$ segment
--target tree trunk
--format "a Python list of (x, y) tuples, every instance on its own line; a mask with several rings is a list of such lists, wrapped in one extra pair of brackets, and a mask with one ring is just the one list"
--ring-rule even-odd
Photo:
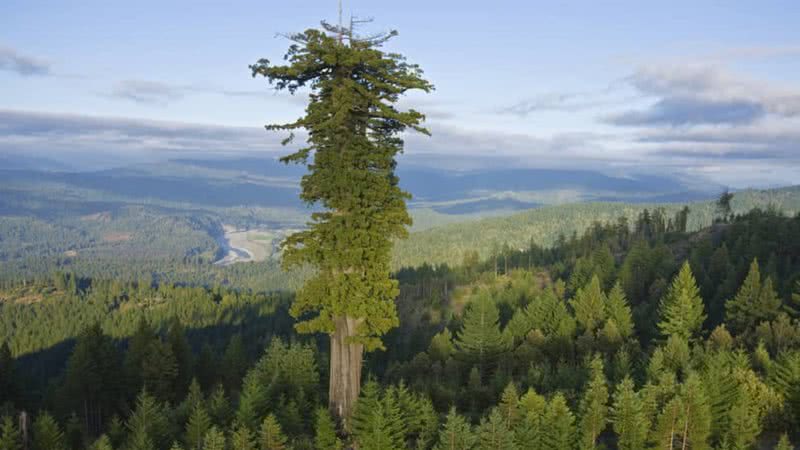
[(355, 336), (357, 328), (363, 320), (341, 315), (334, 320), (335, 330), (330, 337), (331, 341), (329, 396), (329, 406), (334, 415), (339, 418), (345, 430), (349, 430), (349, 420), (360, 392), (363, 349), (363, 345), (350, 342), (348, 338)]

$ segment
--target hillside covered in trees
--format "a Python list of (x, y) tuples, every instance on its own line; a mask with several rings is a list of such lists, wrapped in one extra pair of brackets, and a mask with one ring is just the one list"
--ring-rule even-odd
[[(401, 292), (397, 302), (400, 325), (383, 339), (387, 350), (368, 354), (365, 364), (366, 383), (356, 406), (347, 442), (342, 442), (326, 409), (327, 337), (298, 337), (287, 312), (291, 294), (259, 294), (219, 287), (195, 288), (178, 285), (82, 278), (63, 272), (38, 281), (6, 285), (2, 292), (0, 335), (5, 341), (0, 358), (0, 390), (5, 418), (0, 429), (0, 446), (21, 448), (23, 440), (33, 449), (233, 449), (330, 448), (393, 449), (408, 448), (473, 449), (682, 448), (750, 448), (799, 442), (800, 414), (800, 216), (788, 217), (772, 211), (755, 210), (696, 231), (655, 226), (642, 215), (628, 227), (621, 221), (593, 225), (580, 234), (546, 247), (535, 245), (511, 255), (467, 258), (463, 266), (425, 265), (396, 272)], [(667, 222), (682, 223), (679, 214)]]

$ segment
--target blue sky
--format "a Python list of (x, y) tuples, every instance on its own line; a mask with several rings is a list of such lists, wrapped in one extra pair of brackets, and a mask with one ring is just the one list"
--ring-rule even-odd
[[(437, 89), (432, 95), (410, 95), (403, 103), (428, 113), (433, 139), (408, 136), (408, 160), (464, 168), (488, 164), (539, 167), (585, 168), (615, 174), (646, 172), (671, 173), (699, 182), (710, 180), (735, 187), (793, 184), (800, 180), (800, 12), (798, 2), (656, 2), (410, 1), (396, 2), (344, 0), (345, 15), (376, 18), (365, 32), (396, 28), (401, 34), (386, 46), (420, 64)], [(291, 120), (301, 113), (303, 97), (272, 92), (263, 79), (251, 79), (247, 65), (264, 56), (278, 62), (289, 43), (275, 34), (301, 30), (336, 18), (336, 0), (284, 2), (120, 1), (4, 1), (0, 5), (0, 151), (54, 156), (103, 154), (106, 159), (159, 159), (187, 153), (279, 152), (279, 136), (269, 134), (260, 127), (267, 122)]]

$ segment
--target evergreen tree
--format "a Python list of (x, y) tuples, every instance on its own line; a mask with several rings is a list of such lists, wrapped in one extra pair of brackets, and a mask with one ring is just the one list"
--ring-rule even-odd
[(212, 426), (206, 433), (203, 440), (202, 450), (226, 450), (226, 439), (224, 433), (217, 428), (216, 426)]
[(793, 450), (794, 448), (789, 440), (788, 436), (786, 433), (782, 434), (775, 448), (775, 450)]
[(607, 297), (606, 309), (608, 318), (608, 323), (613, 323), (617, 331), (624, 341), (633, 335), (634, 325), (630, 306), (629, 306), (623, 290), (619, 283), (615, 283)]
[(222, 384), (217, 384), (208, 401), (208, 409), (213, 423), (221, 428), (226, 427), (230, 420), (232, 412), (229, 400), (226, 395), (225, 390)]
[(376, 380), (370, 379), (364, 386), (355, 408), (351, 419), (349, 423), (350, 428), (347, 431), (355, 435), (368, 433), (369, 423), (371, 418), (380, 407), (381, 397), (381, 390)]
[(476, 438), (469, 423), (460, 415), (456, 411), (455, 407), (452, 407), (446, 417), (445, 422), (439, 433), (439, 441), (436, 450), (472, 450), (476, 442)]
[(268, 401), (267, 393), (259, 378), (255, 372), (251, 372), (245, 377), (241, 393), (239, 399), (239, 404), (236, 413), (236, 419), (239, 423), (254, 430), (259, 424), (260, 419), (266, 413)]
[(751, 264), (748, 274), (735, 297), (725, 303), (726, 320), (732, 330), (737, 334), (752, 331), (759, 322), (772, 320), (776, 318), (780, 310), (781, 302), (773, 290), (771, 281), (768, 277), (762, 285), (758, 262), (754, 259)]
[(157, 340), (156, 333), (144, 316), (141, 316), (134, 333), (128, 341), (127, 351), (125, 355), (124, 366), (129, 385), (129, 391), (134, 395), (139, 392), (144, 385), (142, 371), (153, 342)]
[(591, 375), (589, 383), (580, 404), (580, 410), (581, 414), (579, 428), (581, 434), (580, 441), (580, 447), (583, 449), (592, 449), (596, 448), (597, 440), (599, 436), (605, 428), (607, 423), (608, 408), (607, 404), (609, 395), (604, 372), (602, 359), (596, 356), (590, 363), (590, 369)]
[(142, 360), (142, 364), (140, 373), (143, 384), (157, 399), (165, 401), (174, 399), (176, 394), (173, 390), (176, 381), (178, 366), (174, 355), (169, 345), (158, 338), (152, 340), (146, 354)]
[(558, 392), (549, 402), (543, 421), (543, 427), (544, 431), (543, 438), (544, 448), (556, 450), (572, 450), (575, 441), (576, 433), (574, 416), (570, 410), (562, 393)]
[[(362, 404), (360, 397), (353, 418), (354, 425), (353, 436), (358, 445), (358, 449), (369, 450), (399, 450), (405, 448), (404, 435), (404, 423), (401, 411), (394, 396), (386, 395), (382, 400), (378, 400), (370, 410), (364, 407), (370, 403)], [(355, 429), (357, 413), (360, 421)]]
[[(307, 164), (310, 172), (301, 181), (301, 199), (310, 204), (319, 204), (325, 209), (314, 213), (308, 228), (292, 235), (283, 242), (283, 264), (287, 267), (311, 265), (318, 270), (297, 294), (291, 311), (294, 316), (306, 319), (311, 312), (317, 315), (296, 325), (299, 332), (323, 332), (331, 334), (329, 402), (333, 411), (346, 422), (358, 398), (363, 351), (382, 347), (379, 337), (398, 324), (394, 300), (399, 293), (397, 281), (390, 277), (390, 255), (393, 239), (405, 237), (411, 221), (404, 202), (410, 196), (400, 189), (395, 171), (397, 153), (402, 151), (403, 141), (397, 135), (408, 128), (428, 134), (420, 125), (425, 116), (415, 110), (399, 111), (394, 105), (402, 94), (410, 90), (429, 91), (434, 87), (422, 78), (422, 72), (416, 65), (408, 64), (400, 54), (382, 52), (379, 47), (397, 33), (359, 40), (352, 31), (326, 25), (324, 30), (311, 29), (291, 36), (293, 42), (284, 58), (289, 64), (277, 67), (264, 58), (251, 67), (253, 75), (262, 75), (279, 88), (294, 92), (305, 85), (311, 89), (305, 116), (292, 123), (266, 127), (272, 130), (308, 130), (307, 146), (283, 158), (282, 162)], [(329, 35), (325, 30), (337, 33), (339, 37)]]
[(13, 417), (5, 415), (0, 423), (0, 450), (21, 450), (22, 446), (20, 434)]
[(468, 307), (464, 315), (463, 326), (456, 335), (455, 346), (463, 358), (477, 366), (481, 376), (484, 376), (487, 368), (493, 365), (497, 358), (506, 348), (506, 341), (499, 328), (499, 314), (496, 304), (485, 292), (478, 295)]
[(343, 444), (336, 434), (336, 430), (335, 425), (328, 411), (323, 408), (318, 408), (315, 417), (315, 431), (314, 446), (316, 450), (340, 450), (343, 448)]
[(185, 395), (187, 389), (192, 378), (193, 364), (194, 366), (192, 351), (190, 345), (186, 336), (184, 328), (177, 316), (171, 320), (167, 334), (167, 342), (175, 359), (176, 365), (176, 375), (174, 381), (173, 391), (174, 399), (178, 399)]
[(83, 329), (80, 333), (72, 353), (67, 362), (63, 393), (68, 400), (65, 406), (71, 410), (81, 412), (85, 429), (92, 435), (98, 434), (103, 428), (106, 414), (114, 410), (119, 403), (119, 397), (124, 391), (124, 386), (118, 382), (122, 370), (120, 358), (112, 339), (103, 332), (98, 322)]
[(223, 375), (224, 383), (227, 390), (232, 392), (237, 389), (247, 369), (247, 358), (241, 334), (237, 333), (230, 340), (225, 350), (223, 357), (223, 364), (225, 368)]
[(287, 440), (281, 429), (281, 428), (273, 414), (269, 414), (264, 420), (259, 431), (258, 441), (260, 446), (260, 450), (285, 450), (287, 447)]
[(603, 293), (599, 278), (595, 274), (589, 283), (582, 288), (578, 290), (571, 302), (572, 307), (575, 313), (575, 317), (578, 323), (585, 330), (591, 332), (603, 324), (606, 318), (606, 311), (605, 306), (607, 302), (606, 295)]
[(137, 398), (135, 404), (135, 408), (128, 420), (126, 426), (129, 431), (127, 448), (131, 450), (150, 450), (161, 447), (167, 442), (169, 424), (162, 407), (158, 403), (144, 388)]
[(710, 407), (699, 376), (693, 373), (689, 375), (680, 392), (680, 397), (683, 405), (681, 418), (679, 424), (679, 428), (681, 436), (681, 448), (688, 448), (702, 450), (709, 448), (708, 440), (711, 429), (711, 414)]
[(211, 426), (211, 421), (205, 409), (202, 405), (196, 404), (192, 411), (185, 428), (185, 442), (188, 450), (202, 450), (204, 445), (204, 439)]
[(90, 450), (113, 450), (112, 446), (111, 441), (108, 436), (104, 434), (99, 437), (90, 448)]
[(257, 449), (255, 436), (250, 429), (240, 424), (231, 435), (231, 450), (255, 450)]
[(502, 393), (500, 403), (498, 406), (499, 411), (508, 428), (511, 429), (516, 425), (520, 417), (519, 402), (519, 396), (516, 387), (512, 381), (506, 387)]
[(654, 449), (665, 449), (669, 450), (673, 449), (680, 439), (681, 430), (679, 426), (684, 406), (679, 398), (673, 398), (664, 406), (656, 418), (655, 427), (652, 434), (651, 440)]
[(515, 439), (520, 450), (547, 450), (544, 443), (545, 427), (544, 420), (547, 409), (547, 402), (545, 398), (537, 393), (530, 387), (529, 390), (520, 398), (519, 407), (523, 418), (514, 430)]
[(693, 339), (700, 331), (705, 318), (703, 302), (699, 295), (699, 291), (697, 287), (688, 262), (685, 262), (669, 288), (660, 305), (660, 313), (661, 321), (657, 324), (663, 335), (668, 337), (674, 335), (689, 340)]
[(477, 449), (482, 450), (516, 450), (516, 443), (507, 422), (498, 409), (494, 409), (487, 418), (483, 419), (478, 429), (478, 440)]
[(644, 448), (647, 436), (649, 425), (639, 394), (635, 392), (633, 381), (629, 378), (625, 378), (616, 389), (611, 414), (614, 432), (617, 434), (617, 443), (619, 450), (638, 450)]
[(41, 412), (33, 423), (32, 444), (32, 450), (62, 450), (66, 448), (64, 435), (55, 419), (48, 412)]

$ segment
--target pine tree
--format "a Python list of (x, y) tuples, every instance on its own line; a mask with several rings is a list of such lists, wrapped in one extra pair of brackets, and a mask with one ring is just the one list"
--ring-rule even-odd
[(192, 411), (185, 428), (185, 442), (188, 450), (202, 450), (204, 443), (204, 438), (206, 434), (211, 426), (211, 421), (204, 407), (201, 405), (196, 404)]
[(247, 358), (241, 334), (237, 333), (229, 341), (223, 356), (223, 364), (225, 368), (223, 376), (225, 387), (230, 391), (237, 389), (247, 369)]
[(216, 426), (212, 426), (206, 433), (203, 439), (203, 443), (202, 450), (226, 450), (226, 439), (224, 433), (217, 428)]
[(755, 258), (751, 264), (748, 274), (735, 297), (725, 303), (726, 321), (734, 332), (738, 334), (753, 330), (759, 322), (772, 320), (780, 313), (781, 301), (775, 294), (770, 277), (762, 283), (758, 262)]
[(506, 350), (506, 341), (499, 327), (499, 312), (493, 300), (485, 293), (481, 293), (469, 305), (464, 315), (463, 326), (456, 334), (455, 345), (460, 355), (469, 362), (476, 364), (482, 377), (489, 366), (493, 365), (498, 355)]
[(751, 397), (748, 391), (740, 387), (738, 396), (729, 413), (729, 425), (725, 439), (729, 444), (732, 449), (741, 450), (749, 449), (754, 447), (758, 436), (761, 432), (761, 415), (757, 409), (757, 405)]
[(520, 418), (519, 403), (519, 396), (516, 387), (512, 381), (506, 387), (502, 393), (500, 403), (498, 406), (499, 411), (508, 428), (512, 430)]
[(660, 309), (661, 321), (657, 324), (663, 335), (668, 337), (675, 335), (687, 340), (693, 339), (701, 329), (705, 318), (703, 302), (699, 295), (699, 291), (697, 287), (688, 262), (685, 262), (679, 273), (675, 278), (661, 302)]
[(258, 441), (260, 446), (260, 450), (285, 450), (287, 447), (287, 440), (282, 431), (281, 428), (273, 414), (269, 414), (262, 423), (259, 433)]
[(152, 396), (144, 389), (137, 397), (135, 404), (135, 408), (128, 420), (126, 426), (129, 431), (127, 448), (131, 450), (149, 450), (162, 447), (168, 432), (168, 422), (166, 417), (162, 408)]
[(193, 358), (192, 351), (183, 326), (177, 316), (171, 320), (167, 333), (167, 342), (174, 357), (176, 362), (176, 375), (174, 381), (173, 391), (174, 399), (178, 399), (185, 395), (187, 389), (192, 378), (193, 363)]
[(559, 392), (549, 402), (543, 421), (543, 425), (544, 433), (543, 438), (544, 448), (556, 450), (571, 450), (574, 444), (576, 431), (574, 421), (574, 416), (567, 405), (566, 400), (563, 395)]
[[(396, 155), (403, 149), (403, 141), (397, 135), (409, 128), (427, 134), (421, 126), (425, 116), (414, 110), (400, 111), (394, 106), (401, 95), (410, 90), (430, 91), (434, 87), (422, 78), (422, 71), (395, 53), (384, 53), (380, 48), (395, 32), (380, 37), (357, 39), (350, 30), (323, 25), (323, 30), (312, 29), (290, 36), (293, 42), (285, 56), (288, 65), (278, 66), (263, 58), (251, 67), (253, 76), (262, 75), (278, 88), (293, 92), (306, 85), (311, 91), (305, 116), (292, 123), (266, 126), (271, 130), (308, 130), (307, 146), (283, 158), (282, 162), (306, 164), (310, 172), (301, 181), (301, 199), (307, 203), (321, 205), (324, 209), (313, 214), (309, 227), (290, 236), (282, 243), (284, 267), (311, 265), (318, 270), (297, 294), (291, 309), (293, 316), (305, 319), (295, 327), (301, 332), (323, 332), (331, 334), (329, 402), (332, 410), (346, 422), (358, 398), (363, 351), (382, 347), (379, 337), (398, 324), (394, 300), (399, 293), (398, 282), (390, 277), (390, 253), (394, 239), (404, 237), (411, 222), (405, 202), (410, 195), (400, 189), (395, 171)], [(309, 312), (318, 314), (306, 321)], [(337, 33), (339, 37), (329, 35), (326, 31)]]
[(380, 409), (381, 397), (381, 392), (380, 387), (375, 380), (370, 379), (364, 386), (355, 407), (349, 424), (350, 426), (348, 431), (352, 434), (364, 434), (368, 432), (371, 417)]
[(656, 418), (655, 427), (652, 434), (651, 440), (654, 449), (659, 449), (672, 450), (680, 440), (680, 429), (679, 425), (684, 406), (679, 398), (673, 398), (664, 406)]
[(48, 412), (41, 412), (33, 423), (32, 444), (32, 450), (61, 450), (66, 448), (64, 435), (54, 418)]
[(544, 420), (547, 409), (547, 402), (545, 398), (537, 393), (530, 387), (529, 390), (520, 398), (519, 407), (523, 418), (514, 430), (515, 440), (521, 450), (546, 450), (544, 443), (545, 427)]
[(615, 393), (611, 416), (614, 430), (617, 435), (618, 446), (619, 450), (639, 450), (644, 448), (647, 436), (649, 425), (639, 394), (634, 389), (633, 381), (629, 378), (625, 378), (617, 388)]
[(104, 434), (99, 437), (93, 444), (90, 448), (90, 450), (113, 450), (112, 446), (111, 441), (108, 436)]
[[(385, 395), (383, 399), (379, 399), (372, 408), (365, 408), (365, 404), (361, 401), (364, 397), (360, 398), (353, 416), (353, 437), (358, 444), (358, 448), (364, 450), (399, 450), (405, 448), (404, 435), (404, 422), (400, 408), (393, 395)], [(354, 426), (358, 415), (358, 427)]]
[(239, 404), (235, 415), (236, 419), (239, 423), (252, 429), (256, 429), (259, 425), (260, 418), (266, 413), (268, 401), (267, 391), (258, 376), (256, 372), (250, 372), (245, 378), (239, 400)]
[(609, 322), (614, 324), (617, 331), (624, 341), (633, 335), (634, 325), (630, 306), (629, 306), (623, 290), (619, 283), (615, 283), (607, 297), (606, 309)]
[(151, 342), (146, 354), (143, 359), (140, 371), (143, 384), (157, 399), (165, 401), (174, 399), (176, 393), (172, 391), (178, 375), (178, 366), (174, 355), (169, 344), (163, 342), (159, 337)]
[(507, 422), (498, 409), (494, 409), (490, 414), (488, 418), (484, 418), (478, 428), (478, 442), (477, 449), (482, 450), (516, 450), (516, 443)]
[(457, 413), (455, 407), (451, 407), (444, 424), (439, 433), (439, 442), (435, 450), (472, 450), (477, 440), (470, 425), (462, 416)]
[(328, 411), (323, 408), (318, 408), (315, 417), (315, 433), (314, 446), (316, 450), (340, 450), (343, 448), (343, 444), (336, 434), (336, 430), (335, 425)]
[(231, 450), (255, 450), (257, 449), (255, 436), (250, 429), (240, 424), (231, 435)]
[(2, 421), (0, 423), (0, 450), (21, 450), (22, 447), (20, 434), (13, 417), (7, 415), (2, 417)]
[(786, 433), (785, 433), (783, 434), (782, 434), (775, 448), (775, 450), (793, 450), (793, 447)]
[(152, 343), (158, 338), (155, 331), (142, 315), (134, 333), (128, 341), (127, 351), (125, 354), (124, 367), (129, 385), (129, 392), (135, 394), (139, 392), (143, 386), (142, 370), (147, 356), (150, 351)]
[(581, 434), (580, 445), (582, 449), (592, 449), (596, 448), (597, 440), (599, 436), (604, 430), (607, 424), (608, 408), (607, 404), (609, 395), (604, 372), (602, 359), (596, 356), (591, 362), (590, 367), (591, 377), (583, 398), (580, 404), (580, 410), (581, 414), (579, 428)]
[(226, 427), (230, 420), (232, 412), (229, 400), (226, 395), (225, 390), (222, 384), (217, 384), (208, 401), (208, 409), (213, 423), (222, 428)]
[(696, 374), (691, 373), (683, 385), (680, 393), (680, 397), (683, 405), (682, 414), (679, 424), (681, 439), (681, 448), (690, 448), (693, 450), (702, 450), (710, 448), (708, 442), (711, 429), (711, 413), (707, 398), (705, 394), (701, 380)]
[(606, 320), (606, 311), (605, 306), (607, 302), (606, 295), (603, 293), (599, 278), (595, 274), (586, 286), (578, 290), (575, 296), (570, 303), (575, 313), (575, 317), (578, 323), (585, 330), (591, 332), (600, 326)]

